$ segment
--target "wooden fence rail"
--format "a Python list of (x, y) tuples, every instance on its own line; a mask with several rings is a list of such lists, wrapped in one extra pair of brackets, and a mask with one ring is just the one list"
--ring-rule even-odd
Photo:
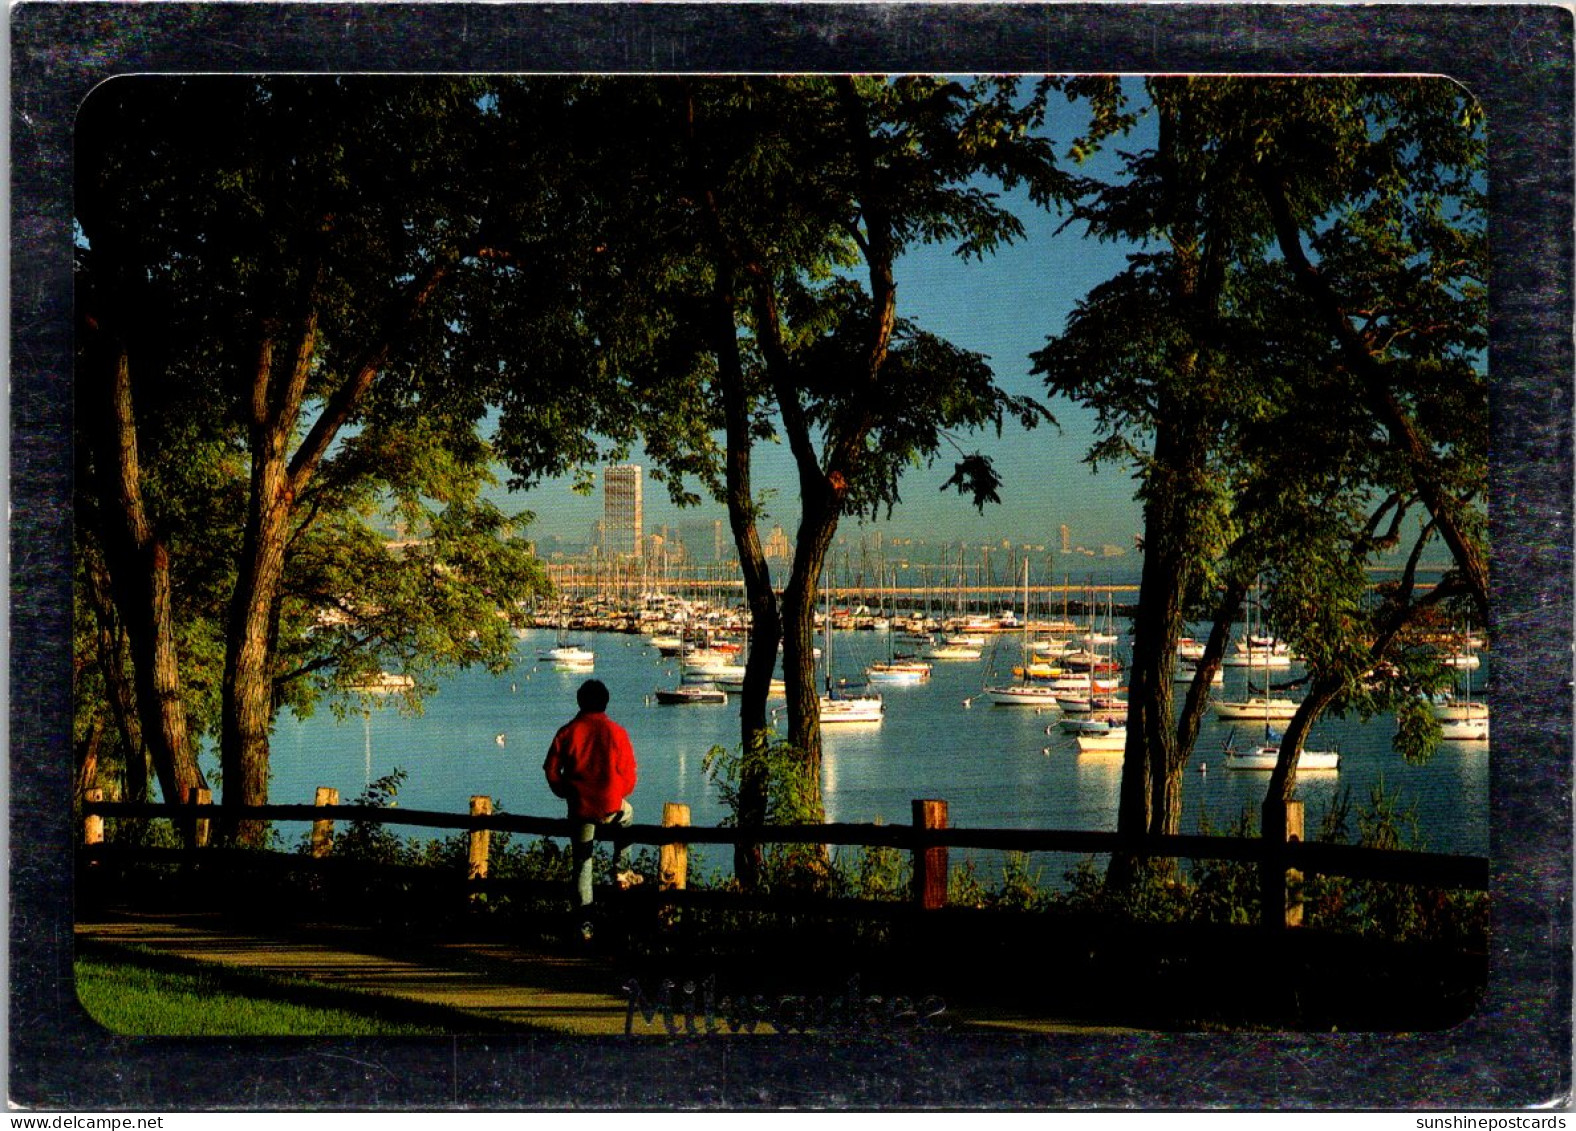
[[(663, 890), (683, 890), (686, 870), (683, 849), (691, 844), (803, 844), (890, 847), (912, 855), (913, 903), (926, 910), (945, 905), (948, 848), (1095, 855), (1228, 860), (1256, 865), (1260, 869), (1267, 911), (1280, 901), (1285, 915), (1265, 914), (1268, 925), (1295, 926), (1302, 920), (1296, 878), (1316, 874), (1479, 891), (1488, 889), (1488, 861), (1480, 857), (1375, 849), (1351, 845), (1194, 835), (1124, 837), (1117, 833), (1072, 830), (948, 828), (945, 801), (915, 800), (911, 825), (846, 824), (776, 825), (751, 830), (690, 825), (688, 807), (672, 804), (664, 806), (664, 824), (598, 829), (598, 839), (660, 848)], [(575, 827), (568, 819), (494, 813), (490, 798), (473, 798), (470, 813), (338, 804), (335, 790), (319, 790), (317, 805), (270, 805), (216, 809), (201, 795), (196, 804), (111, 803), (89, 794), (82, 806), (85, 844), (102, 844), (104, 819), (171, 819), (179, 828), (201, 828), (214, 819), (310, 823), (314, 857), (330, 854), (333, 826), (347, 821), (469, 832), (469, 877), (485, 879), (491, 831), (569, 838)]]

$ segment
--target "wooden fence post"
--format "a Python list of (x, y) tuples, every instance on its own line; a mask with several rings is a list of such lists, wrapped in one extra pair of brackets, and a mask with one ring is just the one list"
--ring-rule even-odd
[[(1289, 868), (1283, 875), (1287, 890), (1287, 897), (1285, 905), (1285, 925), (1290, 928), (1303, 926), (1302, 872)], [(1301, 843), (1304, 839), (1304, 803), (1300, 801), (1287, 802), (1286, 833), (1285, 839), (1287, 843)]]
[(1299, 927), (1303, 924), (1303, 907), (1301, 891), (1302, 875), (1300, 871), (1286, 868), (1280, 847), (1288, 843), (1301, 843), (1304, 838), (1304, 803), (1300, 801), (1286, 801), (1271, 800), (1265, 802), (1261, 811), (1262, 836), (1266, 852), (1261, 867), (1261, 915), (1264, 926), (1272, 930)]
[[(311, 853), (314, 858), (326, 858), (331, 852), (333, 836), (333, 821), (330, 817), (313, 821), (311, 835)], [(329, 787), (317, 787), (314, 804), (321, 807), (333, 807), (339, 804), (339, 790)]]
[[(659, 890), (684, 890), (687, 885), (687, 843), (675, 842), (661, 845), (659, 851)], [(664, 804), (662, 818), (663, 827), (686, 827), (690, 825), (691, 814), (689, 805), (669, 802)]]
[[(490, 830), (485, 828), (470, 829), (468, 837), (469, 855), (468, 880), (481, 880), (487, 877), (489, 864)], [(493, 810), (492, 798), (485, 796), (471, 796), (470, 801), (470, 813), (472, 817), (492, 815)]]
[[(209, 842), (211, 825), (208, 818), (195, 818), (193, 822), (193, 840), (196, 847), (206, 847)], [(197, 806), (212, 807), (212, 791), (207, 788), (197, 788), (193, 793), (193, 803)]]
[[(84, 817), (84, 845), (93, 846), (102, 844), (104, 840), (105, 823), (103, 817), (95, 814), (90, 814)], [(94, 803), (104, 801), (104, 791), (100, 788), (93, 788), (85, 791), (83, 797), (85, 802)]]
[[(948, 873), (948, 855), (946, 846), (926, 846), (916, 844), (913, 853), (913, 898), (919, 909), (934, 910), (945, 906), (947, 899)], [(948, 827), (947, 802), (940, 800), (914, 800), (912, 804), (913, 824), (916, 830), (944, 829)]]

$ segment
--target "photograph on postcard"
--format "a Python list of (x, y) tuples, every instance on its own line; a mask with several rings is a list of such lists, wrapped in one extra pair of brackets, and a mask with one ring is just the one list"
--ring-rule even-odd
[(1473, 1016), (1489, 985), (1490, 711), (1487, 126), (1472, 94), (1445, 78), (916, 74), (704, 76), (143, 75), (114, 78), (93, 90), (76, 120), (74, 521), (75, 985), (84, 1011), (110, 1033), (140, 1036), (983, 1034), (1441, 1031)]

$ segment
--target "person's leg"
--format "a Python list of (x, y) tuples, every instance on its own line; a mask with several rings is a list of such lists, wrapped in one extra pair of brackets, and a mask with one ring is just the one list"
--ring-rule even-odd
[[(613, 867), (614, 877), (621, 877), (630, 870), (631, 847), (628, 842), (621, 842), (616, 849)], [(634, 813), (631, 803), (626, 799), (622, 803), (620, 810), (610, 818), (607, 823), (619, 829), (626, 829), (632, 825)]]
[(572, 840), (572, 866), (578, 904), (581, 909), (589, 908), (593, 901), (593, 889), (592, 885), (594, 841), (596, 829), (595, 822), (580, 819), (571, 814), (570, 819), (575, 822)]

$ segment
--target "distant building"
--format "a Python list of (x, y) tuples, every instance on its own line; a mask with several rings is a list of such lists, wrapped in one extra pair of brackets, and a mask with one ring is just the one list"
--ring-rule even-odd
[(769, 560), (785, 561), (792, 558), (793, 550), (781, 525), (777, 524), (773, 528), (764, 545), (763, 550), (765, 557)]
[(1072, 552), (1072, 545), (1070, 535), (1070, 529), (1068, 525), (1062, 524), (1059, 529), (1060, 537), (1061, 553), (1068, 554)]
[(688, 553), (685, 545), (681, 538), (664, 526), (660, 531), (645, 535), (643, 557), (661, 567), (684, 565), (688, 560)]
[(604, 510), (602, 540), (604, 553), (610, 557), (642, 557), (644, 548), (643, 501), (643, 468), (639, 465), (615, 465), (604, 468)]

